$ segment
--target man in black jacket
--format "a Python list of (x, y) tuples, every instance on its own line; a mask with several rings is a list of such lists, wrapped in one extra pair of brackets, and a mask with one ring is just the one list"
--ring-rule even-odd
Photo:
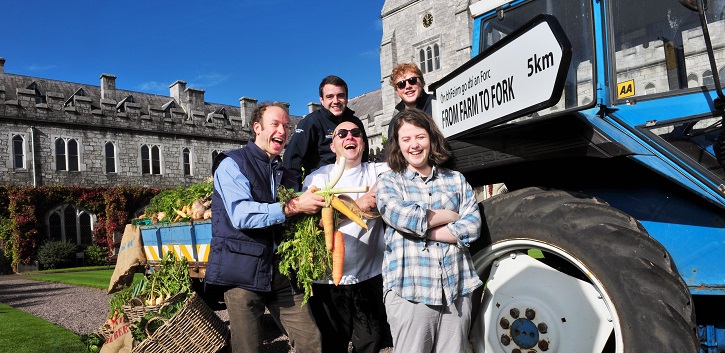
[[(354, 111), (347, 107), (348, 97), (348, 88), (346, 82), (339, 77), (331, 75), (324, 78), (319, 86), (319, 92), (322, 108), (307, 115), (300, 121), (285, 151), (283, 158), (283, 165), (295, 175), (301, 184), (304, 177), (319, 167), (335, 162), (336, 155), (331, 150), (330, 145), (336, 126), (342, 122), (347, 121), (353, 122), (361, 129), (365, 146), (369, 146), (364, 127), (360, 119), (354, 115)], [(366, 149), (363, 156), (362, 162), (367, 162), (369, 153)]]

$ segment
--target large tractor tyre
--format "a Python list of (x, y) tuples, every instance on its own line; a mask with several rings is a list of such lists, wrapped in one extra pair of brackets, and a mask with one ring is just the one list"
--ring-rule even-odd
[(659, 352), (700, 352), (691, 296), (668, 252), (646, 232), (639, 222), (604, 202), (586, 195), (538, 188), (528, 188), (491, 198), (481, 203), (484, 220), (481, 239), (473, 244), (471, 251), (479, 275), (486, 285), (471, 334), (475, 352), (562, 352)]

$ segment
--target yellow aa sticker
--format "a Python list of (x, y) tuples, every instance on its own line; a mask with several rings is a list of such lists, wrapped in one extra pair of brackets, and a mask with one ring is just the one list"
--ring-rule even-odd
[(617, 95), (619, 99), (624, 98), (630, 97), (635, 95), (634, 81), (633, 79), (620, 83), (619, 82), (617, 86), (617, 90), (618, 94)]

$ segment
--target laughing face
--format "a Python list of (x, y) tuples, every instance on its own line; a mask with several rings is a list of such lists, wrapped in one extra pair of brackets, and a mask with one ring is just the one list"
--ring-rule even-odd
[[(336, 127), (333, 137), (333, 141), (330, 145), (332, 151), (336, 154), (337, 158), (344, 157), (346, 158), (346, 166), (349, 167), (355, 166), (361, 164), (363, 153), (366, 147), (362, 137), (362, 132), (358, 126), (351, 122), (343, 122)], [(340, 136), (344, 134), (344, 138)]]
[(283, 150), (288, 138), (290, 129), (288, 113), (283, 109), (276, 106), (269, 106), (264, 111), (260, 122), (255, 122), (253, 127), (256, 136), (254, 143), (264, 151), (271, 159), (279, 155)]
[(345, 91), (344, 87), (338, 86), (331, 84), (325, 84), (322, 89), (322, 96), (320, 97), (320, 101), (323, 107), (331, 112), (334, 116), (338, 117), (343, 114), (347, 105), (347, 94)]
[(433, 168), (429, 162), (429, 158), (431, 145), (430, 140), (430, 136), (426, 129), (414, 125), (406, 122), (400, 126), (398, 133), (398, 142), (403, 158), (407, 161), (408, 167), (416, 171), (423, 176), (428, 176)]

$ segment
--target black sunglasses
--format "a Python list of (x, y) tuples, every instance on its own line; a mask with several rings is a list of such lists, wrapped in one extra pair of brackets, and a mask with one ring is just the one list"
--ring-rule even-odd
[(410, 78), (402, 80), (396, 83), (397, 88), (400, 89), (404, 89), (406, 86), (406, 81), (411, 85), (416, 85), (418, 80), (418, 77), (410, 77)]
[(360, 137), (361, 135), (361, 130), (358, 128), (354, 128), (352, 129), (340, 129), (334, 134), (336, 135), (340, 138), (344, 138), (348, 135), (348, 131), (353, 137)]

